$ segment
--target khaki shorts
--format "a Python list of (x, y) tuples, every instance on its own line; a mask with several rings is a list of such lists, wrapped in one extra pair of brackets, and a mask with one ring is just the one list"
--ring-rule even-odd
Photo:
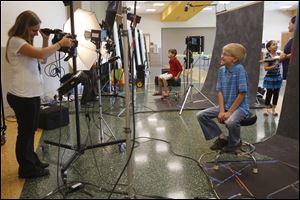
[(159, 78), (163, 79), (168, 80), (173, 78), (173, 75), (168, 73), (164, 73), (164, 74), (159, 75)]

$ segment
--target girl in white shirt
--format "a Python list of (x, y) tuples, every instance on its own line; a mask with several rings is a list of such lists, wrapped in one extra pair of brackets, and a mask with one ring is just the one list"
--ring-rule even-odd
[[(21, 13), (17, 18), (13, 27), (9, 30), (8, 35), (9, 37), (6, 48), (6, 58), (10, 65), (12, 71), (12, 75), (9, 89), (7, 95), (7, 99), (10, 106), (11, 106), (15, 113), (18, 125), (18, 133), (16, 145), (16, 155), (19, 166), (19, 178), (34, 178), (49, 175), (49, 170), (45, 169), (50, 165), (47, 163), (42, 163), (34, 151), (34, 136), (38, 126), (40, 107), (40, 97), (43, 92), (41, 72), (39, 60), (46, 62), (47, 57), (53, 54), (62, 47), (66, 47), (70, 48), (73, 44), (72, 39), (66, 37), (67, 35), (58, 42), (50, 46), (48, 46), (49, 37), (41, 32), (40, 29), (41, 19), (33, 12), (28, 10)], [(33, 46), (34, 37), (38, 35), (39, 31), (43, 39), (43, 48), (37, 48)]]

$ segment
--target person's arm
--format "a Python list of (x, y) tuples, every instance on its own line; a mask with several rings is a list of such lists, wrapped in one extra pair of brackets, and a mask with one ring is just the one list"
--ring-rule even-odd
[(283, 53), (280, 55), (280, 60), (279, 58), (280, 61), (289, 60), (291, 56), (291, 53), (287, 54)]
[(244, 99), (247, 94), (248, 90), (248, 80), (246, 70), (245, 72), (244, 68), (241, 68), (237, 77), (238, 82), (238, 89), (239, 93), (232, 104), (229, 109), (225, 114), (224, 119), (227, 120), (231, 115), (240, 105)]
[(54, 53), (62, 47), (71, 47), (72, 43), (72, 41), (69, 37), (68, 39), (66, 34), (59, 42), (58, 42), (48, 47), (42, 48), (36, 48), (29, 44), (28, 43), (22, 46), (18, 52), (26, 56), (39, 59), (44, 59), (48, 57)]
[(280, 62), (276, 61), (276, 63), (274, 65), (270, 66), (266, 63), (265, 62), (264, 69), (265, 71), (269, 71), (274, 69), (278, 64)]
[[(49, 35), (44, 34), (42, 31), (39, 31), (43, 39), (43, 43), (42, 48), (44, 48), (48, 47)], [(44, 65), (47, 61), (47, 57), (41, 60), (42, 65), (43, 63)]]
[(223, 117), (223, 121), (227, 120), (232, 114), (239, 106), (244, 99), (246, 95), (246, 93), (239, 93), (237, 97), (231, 106), (229, 110), (225, 113)]
[(218, 102), (220, 110), (218, 116), (218, 120), (221, 124), (222, 123), (224, 122), (225, 108), (224, 103), (224, 99), (223, 95), (221, 91), (218, 91), (218, 96), (217, 94), (218, 98)]
[(177, 67), (179, 72), (175, 78), (173, 78), (177, 81), (179, 78), (183, 70), (183, 68), (180, 62), (177, 60)]
[(234, 101), (230, 108), (227, 112), (229, 112), (231, 114), (236, 110), (244, 99), (246, 95), (246, 93), (239, 93), (237, 97)]

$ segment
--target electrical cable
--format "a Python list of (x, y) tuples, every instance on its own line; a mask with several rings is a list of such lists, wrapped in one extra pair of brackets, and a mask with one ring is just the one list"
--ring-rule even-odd
[[(63, 70), (63, 75), (65, 75), (65, 71), (63, 67), (61, 67), (60, 62), (61, 60), (65, 58), (66, 54), (66, 52), (62, 58), (57, 59), (56, 54), (55, 52), (55, 60), (52, 62), (48, 64), (44, 67), (44, 72), (46, 76), (53, 77), (60, 77), (60, 76)], [(60, 54), (59, 52), (59, 56), (60, 58)]]
[(147, 141), (143, 142), (143, 143), (151, 141), (151, 140), (156, 141), (160, 141), (166, 143), (170, 146), (170, 152), (174, 155), (178, 157), (179, 157), (190, 160), (196, 163), (197, 163), (197, 165), (205, 175), (214, 194), (217, 199), (221, 199), (220, 198), (215, 190), (212, 181), (208, 178), (210, 177), (204, 169), (203, 165), (200, 163), (195, 159), (191, 157), (184, 155), (179, 154), (175, 152), (172, 148), (172, 143), (166, 140), (156, 138), (148, 137), (138, 137), (134, 139), (149, 139), (149, 141)]

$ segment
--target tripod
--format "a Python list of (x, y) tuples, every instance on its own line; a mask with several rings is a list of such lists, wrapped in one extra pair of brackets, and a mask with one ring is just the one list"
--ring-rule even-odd
[[(190, 102), (195, 103), (199, 102), (208, 101), (213, 105), (215, 106), (215, 104), (211, 101), (197, 88), (193, 85), (193, 63), (190, 62), (190, 52), (189, 43), (187, 43), (186, 50), (186, 62), (187, 68), (191, 71), (189, 72), (190, 78), (190, 83), (187, 91), (182, 105), (180, 110), (179, 115), (181, 115), (183, 111), (185, 105), (187, 101), (189, 94), (190, 96)], [(203, 96), (204, 96), (205, 99), (203, 100), (193, 101), (193, 89), (194, 89)], [(200, 75), (200, 66), (199, 68), (199, 77)], [(203, 45), (202, 43), (199, 47), (199, 49), (201, 45)], [(191, 92), (191, 96), (190, 94)]]
[(98, 47), (101, 45), (96, 45), (97, 47), (97, 51), (96, 49), (97, 55), (97, 59), (96, 66), (98, 74), (98, 87), (99, 105), (99, 118), (100, 132), (99, 137), (100, 135), (100, 142), (103, 143), (104, 139), (104, 133), (103, 129), (102, 122), (105, 124), (113, 138), (116, 140), (116, 138), (108, 124), (103, 117), (102, 105), (101, 88), (101, 69), (100, 69), (102, 65), (104, 64), (100, 65), (101, 58), (100, 57), (100, 51)]
[[(89, 146), (85, 146), (81, 144), (80, 126), (79, 115), (79, 106), (78, 95), (77, 84), (74, 89), (75, 100), (76, 128), (77, 143), (75, 146), (63, 144), (61, 144), (45, 140), (44, 143), (55, 146), (62, 147), (67, 149), (74, 150), (75, 152), (71, 157), (61, 169), (61, 174), (63, 183), (66, 184), (67, 178), (67, 171), (70, 166), (83, 154), (84, 154), (85, 150), (92, 149), (100, 147), (103, 147), (116, 144), (123, 143), (126, 141), (125, 139), (104, 143)], [(74, 27), (74, 16), (73, 1), (70, 1), (70, 15), (71, 33), (73, 36), (75, 32)], [(76, 46), (75, 48), (71, 48), (73, 67), (73, 72), (75, 75), (77, 71), (76, 52)], [(63, 96), (61, 95), (60, 99)], [(99, 94), (101, 94), (100, 91)]]

